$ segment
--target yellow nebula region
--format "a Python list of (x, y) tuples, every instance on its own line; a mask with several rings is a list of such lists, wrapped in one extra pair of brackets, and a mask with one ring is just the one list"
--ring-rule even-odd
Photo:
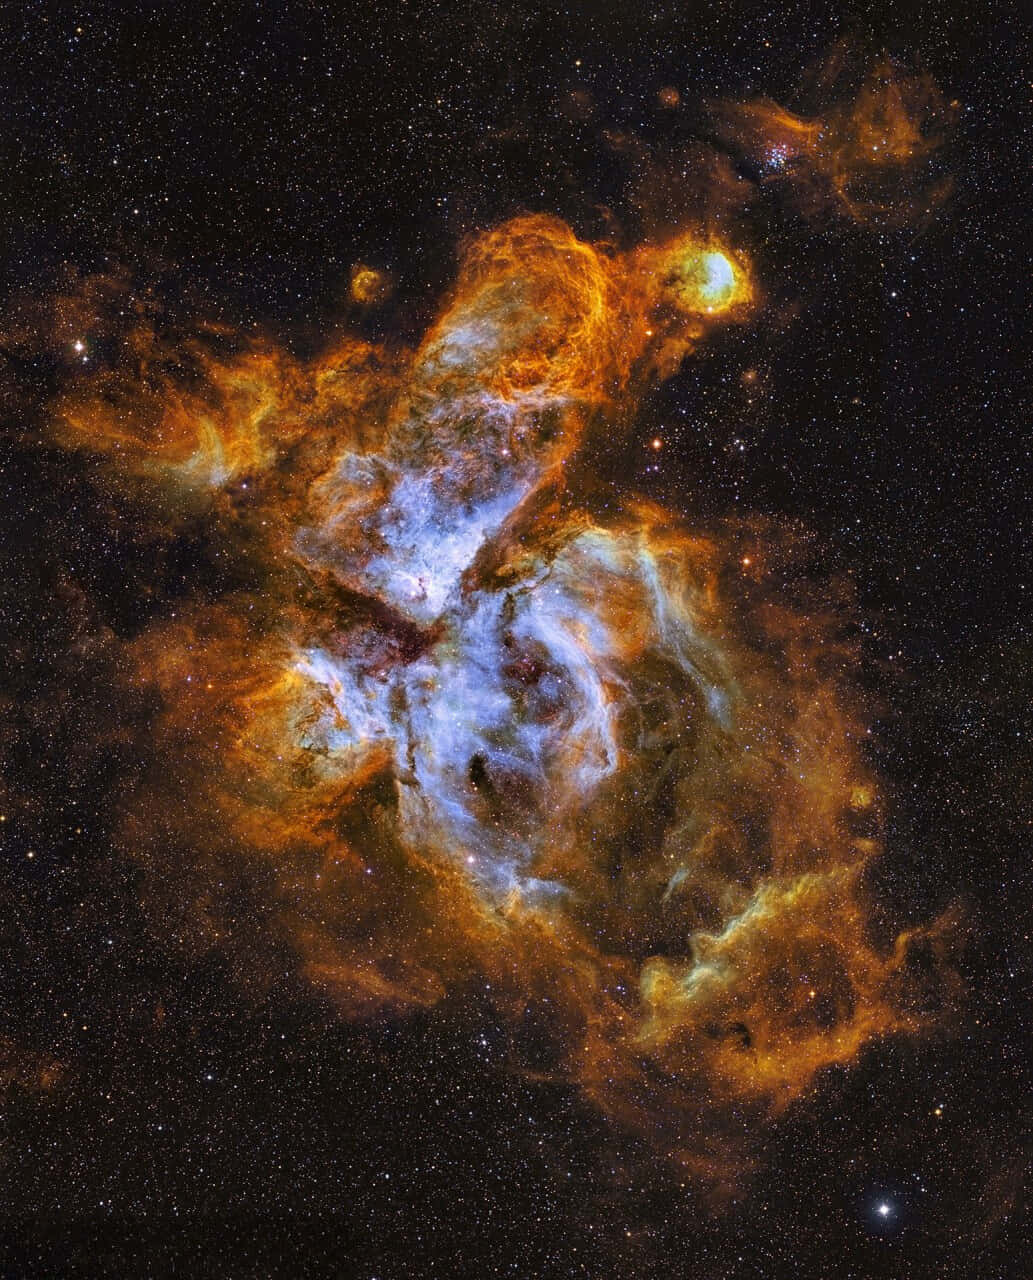
[(724, 250), (691, 243), (676, 248), (670, 253), (669, 288), (677, 305), (688, 311), (700, 312), (707, 315), (715, 315), (746, 304), (751, 300), (752, 294), (748, 276)]
[(260, 343), (234, 355), (194, 353), (189, 387), (150, 329), (136, 336), (136, 361), (61, 402), (57, 428), (63, 441), (112, 454), (121, 467), (200, 492), (239, 529), (264, 585), (187, 608), (132, 642), (133, 682), (157, 696), (161, 766), (130, 803), (126, 821), (156, 880), (169, 876), (168, 844), (190, 851), (174, 878), (185, 933), (199, 945), (227, 945), (218, 891), (236, 876), (270, 897), (269, 914), (309, 977), (347, 1016), (441, 1006), (485, 988), (514, 1030), (539, 1014), (550, 1041), (548, 1076), (576, 1085), (605, 1112), (708, 1180), (729, 1181), (748, 1161), (748, 1132), (883, 1035), (917, 1032), (933, 1016), (928, 957), (943, 948), (939, 928), (897, 934), (870, 921), (865, 872), (882, 848), (879, 789), (862, 756), (868, 725), (857, 690), (848, 603), (815, 589), (789, 596), (795, 543), (774, 527), (764, 532), (764, 574), (747, 573), (760, 526), (742, 531), (693, 532), (672, 513), (628, 498), (619, 509), (578, 492), (574, 462), (628, 428), (645, 393), (687, 359), (704, 359), (709, 329), (749, 318), (758, 293), (746, 253), (697, 230), (628, 251), (580, 240), (556, 218), (527, 215), (470, 242), (454, 289), (414, 350), (378, 348), (349, 337), (308, 364)]
[(359, 262), (352, 269), (350, 279), (350, 292), (352, 300), (362, 305), (368, 306), (384, 301), (391, 291), (391, 281), (386, 273)]

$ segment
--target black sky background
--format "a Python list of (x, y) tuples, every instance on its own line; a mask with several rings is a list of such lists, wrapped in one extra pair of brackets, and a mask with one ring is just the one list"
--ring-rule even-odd
[[(816, 571), (850, 577), (856, 589), (870, 684), (886, 708), (874, 751), (889, 799), (888, 843), (872, 888), (914, 921), (962, 904), (964, 997), (955, 1027), (930, 1040), (877, 1045), (762, 1138), (763, 1164), (740, 1198), (720, 1212), (643, 1142), (619, 1134), (571, 1089), (529, 1081), (490, 1008), (464, 1004), (354, 1027), (339, 1020), (280, 957), (282, 981), (256, 994), (212, 958), (196, 959), (141, 907), (143, 871), (116, 836), (117, 800), (141, 766), (129, 735), (100, 761), (77, 746), (113, 708), (103, 669), (83, 677), (77, 644), (98, 625), (128, 636), (203, 583), (214, 598), (233, 577), (203, 525), (170, 546), (138, 523), (95, 463), (46, 443), (44, 404), (62, 370), (51, 355), (7, 340), (0, 354), (4, 785), (9, 817), (0, 830), (0, 1254), (4, 1276), (349, 1276), (1023, 1277), (1029, 1275), (1031, 698), (1029, 360), (1030, 41), (1013, 5), (475, 4), (6, 5), (0, 21), (0, 283), (8, 310), (78, 274), (125, 269), (181, 317), (197, 313), (271, 333), (303, 353), (347, 322), (418, 335), (452, 276), (461, 237), (521, 210), (555, 211), (587, 237), (618, 228), (635, 241), (634, 167), (607, 140), (622, 132), (661, 155), (704, 133), (702, 100), (763, 94), (802, 110), (804, 74), (842, 41), (858, 67), (882, 51), (928, 71), (962, 110), (942, 160), (955, 192), (927, 227), (894, 230), (801, 216), (771, 200), (758, 266), (787, 304), (779, 321), (729, 332), (655, 395), (608, 477), (704, 521), (753, 512), (810, 529)], [(392, 272), (398, 288), (390, 307), (359, 318), (347, 308), (348, 272), (360, 260)], [(70, 1078), (49, 1091), (29, 1087), (21, 1063), (73, 1062)], [(659, 472), (644, 444), (661, 423), (669, 443)], [(683, 96), (674, 112), (656, 98), (670, 84)]]

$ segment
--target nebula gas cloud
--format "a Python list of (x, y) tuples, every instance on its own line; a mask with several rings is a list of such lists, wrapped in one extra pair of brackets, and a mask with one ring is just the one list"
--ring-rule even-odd
[(688, 360), (706, 359), (710, 331), (752, 318), (764, 292), (748, 253), (699, 227), (632, 249), (585, 242), (551, 216), (524, 215), (468, 242), (455, 288), (413, 350), (348, 337), (307, 363), (262, 343), (220, 354), (210, 343), (170, 352), (144, 314), (122, 360), (59, 404), (57, 432), (64, 443), (112, 455), (119, 467), (215, 505), (236, 529), (256, 569), (249, 585), (180, 608), (125, 644), (125, 680), (152, 695), (161, 766), (126, 798), (126, 828), (155, 880), (168, 874), (171, 845), (192, 850), (186, 914), (211, 945), (226, 932), (216, 888), (236, 875), (268, 894), (270, 927), (287, 940), (305, 974), (349, 1017), (440, 1006), (474, 988), (490, 991), (501, 1020), (514, 1026), (544, 1008), (552, 1041), (547, 1074), (577, 1086), (605, 1112), (702, 1176), (722, 1178), (747, 1158), (742, 1135), (883, 1035), (916, 1032), (935, 1015), (912, 960), (940, 947), (938, 928), (887, 934), (867, 906), (865, 871), (882, 850), (879, 790), (863, 756), (868, 724), (853, 681), (856, 653), (839, 603), (791, 591), (792, 538), (775, 528), (746, 556), (740, 530), (688, 530), (676, 515), (634, 498), (599, 503), (582, 481), (593, 455), (629, 429), (645, 394)]

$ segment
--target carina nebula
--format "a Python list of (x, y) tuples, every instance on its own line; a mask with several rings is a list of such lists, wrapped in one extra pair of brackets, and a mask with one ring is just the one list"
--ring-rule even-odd
[[(231, 341), (217, 331), (174, 345), (141, 304), (119, 355), (58, 406), (62, 441), (108, 454), (169, 520), (209, 511), (248, 568), (238, 584), (180, 605), (119, 650), (120, 676), (145, 699), (157, 757), (147, 776), (126, 786), (124, 832), (190, 946), (234, 949), (234, 897), (241, 889), (264, 902), (270, 946), (286, 943), (303, 973), (349, 1017), (406, 1016), (406, 1009), (447, 1010), (477, 991), (513, 1036), (514, 1068), (579, 1087), (605, 1113), (702, 1177), (725, 1182), (748, 1164), (750, 1132), (810, 1089), (823, 1068), (848, 1065), (876, 1037), (917, 1032), (937, 1016), (929, 977), (942, 929), (899, 933), (871, 911), (864, 873), (882, 852), (879, 789), (863, 758), (868, 727), (856, 682), (848, 600), (806, 584), (794, 536), (757, 522), (690, 530), (674, 514), (593, 481), (593, 465), (640, 424), (646, 395), (688, 361), (705, 360), (712, 330), (755, 320), (764, 289), (748, 254), (697, 226), (633, 249), (584, 242), (554, 217), (524, 215), (468, 242), (452, 293), (413, 347), (346, 337), (306, 362), (268, 343)], [(390, 282), (364, 266), (361, 301), (382, 302)], [(93, 284), (94, 321), (115, 287)], [(525, 1053), (528, 1024), (541, 1044)]]

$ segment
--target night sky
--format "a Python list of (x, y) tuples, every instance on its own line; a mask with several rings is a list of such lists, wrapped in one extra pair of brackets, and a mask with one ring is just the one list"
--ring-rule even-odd
[[(1018, 1280), (1031, 1273), (1031, 746), (1029, 266), (1030, 41), (1015, 6), (910, 4), (471, 4), (10, 5), (2, 23), (0, 435), (3, 679), (0, 689), (0, 1272), (2, 1276), (421, 1277), (963, 1278)], [(548, 965), (594, 975), (678, 963), (730, 927), (708, 897), (680, 936), (619, 922), (648, 880), (627, 868), (669, 846), (681, 801), (644, 779), (637, 837), (592, 814), (573, 826), (582, 907), (519, 906), (472, 870), (468, 914), (442, 915), (432, 884), (475, 863), (406, 828), (397, 763), (355, 772), (317, 822), (291, 783), (245, 781), (226, 764), (242, 715), (274, 716), (261, 690), (275, 637), (401, 672), (437, 650), (444, 625), (377, 585), (350, 524), (305, 539), (341, 451), (388, 451), (397, 396), (460, 404), (434, 337), (488, 323), (470, 260), (499, 228), (532, 226), (543, 243), (569, 229), (622, 288), (653, 288), (655, 252), (691, 231), (749, 275), (753, 296), (691, 330), (669, 300), (646, 312), (677, 328), (678, 359), (643, 353), (613, 396), (593, 353), (579, 371), (586, 426), (564, 399), (547, 431), (577, 435), (554, 474), (551, 434), (525, 460), (542, 504), (463, 576), (463, 591), (489, 593), (525, 552), (562, 559), (563, 528), (621, 529), (645, 503), (664, 546), (694, 547), (726, 606), (713, 624), (751, 689), (776, 669), (774, 630), (814, 662), (878, 809), (844, 834), (865, 852), (842, 911), (862, 910), (865, 963), (889, 976), (870, 1035), (763, 1090), (754, 1061), (795, 960), (765, 962), (759, 1020), (679, 1023), (679, 1063), (622, 1048), (598, 1077), (577, 1063), (635, 992), (598, 1005)], [(676, 783), (757, 851), (794, 794), (729, 766), (723, 790)], [(533, 803), (479, 754), (470, 760), (468, 808), (484, 818), (486, 849), (508, 849)], [(326, 353), (356, 352), (370, 383), (351, 427), (311, 391)], [(235, 427), (238, 359), (277, 371), (274, 417)], [(201, 474), (176, 439), (214, 402), (220, 464)], [(721, 860), (725, 897), (778, 883), (778, 863)], [(218, 671), (234, 706), (189, 701), (183, 654)], [(522, 324), (520, 239), (512, 266), (491, 258), (512, 324)], [(507, 657), (529, 700), (545, 687), (548, 653)], [(817, 1017), (821, 1037), (857, 1022), (863, 987), (853, 970), (851, 1003)], [(900, 151), (876, 172), (862, 148), (896, 130)], [(439, 438), (423, 439), (391, 465), (428, 468)], [(494, 911), (518, 942), (469, 941)], [(338, 749), (291, 725), (317, 770)], [(789, 719), (757, 732), (774, 754), (793, 736)], [(580, 329), (549, 348), (550, 371), (581, 341)], [(818, 752), (812, 794), (841, 778)], [(556, 805), (579, 785), (561, 753)], [(357, 906), (347, 859), (374, 886)], [(494, 418), (460, 422), (478, 449)], [(538, 910), (555, 951), (528, 942)], [(625, 328), (606, 358), (624, 369)], [(897, 972), (896, 937), (917, 939)], [(809, 923), (787, 906), (789, 937)]]

